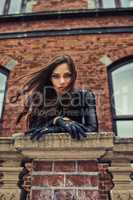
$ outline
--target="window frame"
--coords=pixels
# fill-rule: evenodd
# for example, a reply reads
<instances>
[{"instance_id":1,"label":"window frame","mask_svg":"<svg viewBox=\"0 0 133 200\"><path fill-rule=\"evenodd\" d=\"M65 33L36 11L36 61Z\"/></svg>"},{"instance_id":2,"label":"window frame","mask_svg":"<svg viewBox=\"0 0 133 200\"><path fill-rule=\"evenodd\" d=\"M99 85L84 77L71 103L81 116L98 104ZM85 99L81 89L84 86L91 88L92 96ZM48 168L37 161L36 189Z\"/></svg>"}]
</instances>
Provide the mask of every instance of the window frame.
<instances>
[{"instance_id":1,"label":"window frame","mask_svg":"<svg viewBox=\"0 0 133 200\"><path fill-rule=\"evenodd\" d=\"M7 90L7 86L9 74L9 70L5 68L0 66L0 74L4 74L5 75L7 79L6 78L5 88L4 97L3 101L2 110L0 118L0 122L1 124L3 120L3 116L5 107L5 103Z\"/></svg>"},{"instance_id":2,"label":"window frame","mask_svg":"<svg viewBox=\"0 0 133 200\"><path fill-rule=\"evenodd\" d=\"M122 6L122 4L121 0L114 0L115 4L115 8L107 7L109 8L104 8L103 5L103 0L95 0L96 9L111 9L122 8L126 8ZM126 7L129 8L131 7Z\"/></svg>"},{"instance_id":3,"label":"window frame","mask_svg":"<svg viewBox=\"0 0 133 200\"><path fill-rule=\"evenodd\" d=\"M131 63L133 63L133 55L127 57L125 57L117 61L116 61L109 66L108 67L107 71L108 73L108 83L109 87L110 101L110 107L111 111L112 119L113 133L114 131L115 135L118 135L117 130L117 122L120 121L133 121L133 115L117 115L115 109L115 101L113 96L114 92L113 87L112 72L125 65Z\"/></svg>"},{"instance_id":4,"label":"window frame","mask_svg":"<svg viewBox=\"0 0 133 200\"><path fill-rule=\"evenodd\" d=\"M0 15L8 15L9 13L10 4L12 0L6 0L3 11L4 12ZM22 12L24 11L26 7L26 2L27 4L28 0L22 0L21 5L20 13L24 13ZM10 15L12 14L16 14L14 13L10 13Z\"/></svg>"}]
</instances>

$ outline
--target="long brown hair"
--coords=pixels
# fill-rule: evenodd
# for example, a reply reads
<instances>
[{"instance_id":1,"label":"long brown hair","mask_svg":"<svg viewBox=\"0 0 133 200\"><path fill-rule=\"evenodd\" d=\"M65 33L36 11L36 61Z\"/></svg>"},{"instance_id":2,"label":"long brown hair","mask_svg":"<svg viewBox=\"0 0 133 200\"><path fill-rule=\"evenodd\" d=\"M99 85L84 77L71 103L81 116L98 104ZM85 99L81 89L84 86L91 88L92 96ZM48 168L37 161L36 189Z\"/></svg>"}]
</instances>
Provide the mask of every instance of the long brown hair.
<instances>
[{"instance_id":1,"label":"long brown hair","mask_svg":"<svg viewBox=\"0 0 133 200\"><path fill-rule=\"evenodd\" d=\"M72 75L71 82L69 86L69 91L73 90L73 89L77 74L76 70L75 65L72 59L69 55L62 55L55 57L47 66L40 70L34 73L33 74L32 78L26 83L23 86L22 90L16 94L13 98L15 97L15 101L12 103L14 103L18 100L21 95L25 95L27 93L31 93L27 97L24 104L24 108L22 112L19 115L16 121L16 124L20 122L21 118L28 114L29 114L27 118L27 124L29 124L30 119L32 115L33 110L34 109L30 110L31 101L30 100L30 96L34 93L39 92L41 93L43 97L43 90L46 86L48 89L48 86L52 86L51 77L51 75L54 69L59 65L63 63L67 63L70 71ZM54 93L49 91L47 93L49 97L54 98ZM40 108L41 110L41 105ZM50 91L50 87L49 88Z\"/></svg>"}]
</instances>

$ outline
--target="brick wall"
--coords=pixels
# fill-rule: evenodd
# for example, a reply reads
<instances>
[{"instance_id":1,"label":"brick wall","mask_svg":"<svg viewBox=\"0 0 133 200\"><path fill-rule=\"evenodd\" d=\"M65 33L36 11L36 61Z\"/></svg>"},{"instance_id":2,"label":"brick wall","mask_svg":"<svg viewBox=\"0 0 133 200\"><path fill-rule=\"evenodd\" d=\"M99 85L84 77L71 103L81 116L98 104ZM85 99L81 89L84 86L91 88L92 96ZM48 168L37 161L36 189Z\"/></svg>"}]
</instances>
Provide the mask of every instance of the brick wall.
<instances>
[{"instance_id":1,"label":"brick wall","mask_svg":"<svg viewBox=\"0 0 133 200\"><path fill-rule=\"evenodd\" d=\"M51 30L64 29L79 28L103 27L115 27L128 26L132 26L132 16L126 16L126 14L123 18L123 16L118 16L94 17L84 17L73 19L69 18L59 19L42 20L36 21L38 20L32 21L28 20L16 22L6 23L0 23L0 33L26 31L45 30ZM112 37L115 37L115 35L112 35ZM14 39L13 42L11 43L14 43ZM128 41L129 43L131 42L129 41Z\"/></svg>"},{"instance_id":2,"label":"brick wall","mask_svg":"<svg viewBox=\"0 0 133 200\"><path fill-rule=\"evenodd\" d=\"M44 11L59 10L64 10L79 9L84 9L88 7L88 5L87 0L49 0L51 1L43 0L38 0L36 4L33 6L32 10L35 12Z\"/></svg>"},{"instance_id":3,"label":"brick wall","mask_svg":"<svg viewBox=\"0 0 133 200\"><path fill-rule=\"evenodd\" d=\"M97 110L99 122L99 127L100 131L112 131L112 125L110 109L109 94L107 72L107 67L101 63L100 59L105 55L107 55L111 58L112 62L123 57L127 56L132 54L132 46L130 45L132 41L132 34L121 34L121 36L108 34L109 35L96 35L66 36L37 38L17 39L12 39L8 40L0 41L0 50L2 53L2 55L6 55L11 57L18 62L14 69L11 71L8 82L8 86L6 102L4 113L3 130L4 135L8 135L13 133L17 131L24 131L25 127L25 120L23 119L19 125L15 128L15 120L19 113L22 109L22 103L15 105L11 105L8 101L11 96L16 93L16 89L20 89L23 84L23 82L27 81L27 78L23 79L20 78L35 71L46 66L49 60L55 56L63 53L71 55L77 67L78 75L76 84L78 87L82 87L89 88L95 92L97 97ZM99 99L99 92L100 94L100 102Z\"/></svg>"},{"instance_id":4,"label":"brick wall","mask_svg":"<svg viewBox=\"0 0 133 200\"><path fill-rule=\"evenodd\" d=\"M33 200L40 199L46 199L51 200L53 196L58 198L62 200L67 200L67 199L71 200L73 199L84 200L88 200L94 196L94 200L95 199L99 200L99 191L98 193L99 177L97 163L94 161L41 161L35 161L34 164L34 168L32 180L32 195L31 199Z\"/></svg>"},{"instance_id":5,"label":"brick wall","mask_svg":"<svg viewBox=\"0 0 133 200\"><path fill-rule=\"evenodd\" d=\"M133 34L124 33L122 34L95 34L68 36L61 36L30 38L21 38L0 40L0 63L2 66L6 65L8 58L12 59L17 62L9 76L6 101L4 110L3 123L3 130L1 130L1 136L9 136L15 132L23 132L25 129L25 120L24 118L18 126L15 125L15 121L19 113L22 109L23 101L19 101L19 103L14 105L10 104L9 99L12 95L16 94L16 90L21 88L24 82L28 80L28 77L22 78L23 77L46 66L50 59L58 55L63 53L71 55L77 67L78 74L76 86L88 88L95 92L97 100L97 110L99 127L99 131L112 131L112 122L110 108L109 92L107 72L107 67L101 61L102 56L108 56L112 62L132 54L133 50L132 42L133 40ZM34 200L38 199L41 200L51 200L52 195L62 199L77 200L86 200L93 198L96 200L108 200L108 195L110 190L113 186L111 176L108 172L108 164L98 164L94 161L78 161L74 160L68 161L39 161L35 160L33 174L31 199ZM111 16L107 17L101 17L72 19L65 19L30 21L10 22L6 24L0 22L0 33L12 32L41 30L68 29L87 27L103 27L132 26L132 17L128 16ZM76 1L78 0L65 1L55 0L51 1L43 0L38 0L36 4L33 7L33 11L63 10L87 8L87 0ZM0 188L3 183L2 181L3 173L0 171Z\"/></svg>"},{"instance_id":6,"label":"brick wall","mask_svg":"<svg viewBox=\"0 0 133 200\"><path fill-rule=\"evenodd\" d=\"M76 85L78 87L83 87L91 89L96 93L97 101L97 110L99 126L99 131L112 131L112 122L110 109L109 92L107 72L107 67L101 61L102 56L108 56L111 60L113 62L127 56L131 55L133 50L132 46L133 34L124 33L122 34L99 34L60 36L33 38L21 38L0 40L0 64L4 66L8 59L8 58L13 59L16 63L15 67L10 73L8 84L6 102L4 110L3 123L3 135L6 136L13 134L15 132L23 132L25 129L25 120L24 118L16 128L15 121L19 113L22 109L22 103L20 102L16 105L11 105L8 100L11 96L15 94L17 89L20 89L24 82L28 80L28 78L22 79L21 77L43 68L51 58L63 53L71 55L77 67L78 75ZM115 27L128 25L128 26L132 25L132 20L131 16L109 16L105 17L83 18L72 19L39 20L31 21L10 22L6 24L0 22L0 33L13 32L18 32L40 30L68 29L87 27ZM42 1L38 1L37 7Z\"/></svg>"},{"instance_id":7,"label":"brick wall","mask_svg":"<svg viewBox=\"0 0 133 200\"><path fill-rule=\"evenodd\" d=\"M100 199L105 200L109 200L110 192L112 189L114 185L113 186L113 182L112 178L113 180L112 174L108 171L109 165L108 163L100 163L98 164L99 174L99 189Z\"/></svg>"}]
</instances>

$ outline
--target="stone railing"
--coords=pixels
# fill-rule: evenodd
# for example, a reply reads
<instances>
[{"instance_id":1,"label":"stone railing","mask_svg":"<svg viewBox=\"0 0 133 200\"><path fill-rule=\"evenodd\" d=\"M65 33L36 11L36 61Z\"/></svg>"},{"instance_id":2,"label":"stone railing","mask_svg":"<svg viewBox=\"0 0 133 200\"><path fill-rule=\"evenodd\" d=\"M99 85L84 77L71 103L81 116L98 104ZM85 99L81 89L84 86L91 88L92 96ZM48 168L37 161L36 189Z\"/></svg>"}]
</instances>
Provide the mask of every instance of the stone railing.
<instances>
[{"instance_id":1,"label":"stone railing","mask_svg":"<svg viewBox=\"0 0 133 200\"><path fill-rule=\"evenodd\" d=\"M18 174L21 171L20 164L21 159L26 156L33 158L34 162L35 171L33 171L33 183L32 188L31 199L45 199L44 190L47 194L47 198L50 193L54 195L54 191L58 192L60 189L62 191L66 190L73 194L79 195L79 200L90 199L89 195L93 194L95 199L99 200L98 194L99 186L98 180L97 178L99 173L97 166L99 161L110 161L111 165L109 169L113 176L114 187L111 192L112 200L133 200L133 193L132 182L129 177L132 170L130 166L130 162L133 158L132 156L133 152L133 142L130 138L125 140L113 137L112 133L89 134L86 140L79 141L73 140L66 134L60 133L62 134L47 135L44 140L38 142L29 140L29 137L25 137L21 134L8 138L0 137L0 200L19 200L19 190L17 186ZM59 185L55 185L56 178L59 178ZM84 184L84 188L87 191L83 191L83 187L81 187L80 183ZM55 177L49 180L47 176L53 176ZM90 193L90 189L94 193ZM80 181L84 179L84 182ZM76 185L76 191L74 189ZM38 179L38 186L37 184Z\"/></svg>"},{"instance_id":2,"label":"stone railing","mask_svg":"<svg viewBox=\"0 0 133 200\"><path fill-rule=\"evenodd\" d=\"M14 149L13 138L11 137L0 137L0 175L1 173L0 180L0 200L19 200L19 190L17 186L18 174L21 169L19 166L20 165L20 161L22 158L21 154L17 152L15 148Z\"/></svg>"},{"instance_id":3,"label":"stone railing","mask_svg":"<svg viewBox=\"0 0 133 200\"><path fill-rule=\"evenodd\" d=\"M58 134L52 134L46 135L45 139L41 141L32 141L27 137L16 136L14 146L14 148L24 156L28 156L34 158L38 158L47 160L48 159L56 160L61 159L65 160L70 159L68 160L75 159L85 159L94 160L104 155L107 150L112 149L113 145L113 138L111 133L91 134L87 135L89 136L83 140L79 141L71 139L69 135L62 133Z\"/></svg>"},{"instance_id":4,"label":"stone railing","mask_svg":"<svg viewBox=\"0 0 133 200\"><path fill-rule=\"evenodd\" d=\"M133 161L133 139L129 138L119 138L115 137L114 140L114 144L113 151L108 153L107 157L112 161L111 166L109 169L110 171L113 175L113 179L114 187L112 191L111 192L112 200L132 200L133 198L133 183L130 178L130 174L133 170L133 169L131 166L131 161Z\"/></svg>"}]
</instances>

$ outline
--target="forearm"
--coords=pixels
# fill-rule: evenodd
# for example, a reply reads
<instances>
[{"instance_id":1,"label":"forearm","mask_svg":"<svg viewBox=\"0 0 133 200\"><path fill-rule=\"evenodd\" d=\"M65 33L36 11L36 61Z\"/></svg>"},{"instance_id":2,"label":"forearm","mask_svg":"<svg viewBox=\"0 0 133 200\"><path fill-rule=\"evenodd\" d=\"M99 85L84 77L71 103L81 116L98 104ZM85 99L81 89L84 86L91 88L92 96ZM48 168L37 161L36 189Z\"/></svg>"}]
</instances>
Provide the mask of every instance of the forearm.
<instances>
[{"instance_id":1,"label":"forearm","mask_svg":"<svg viewBox=\"0 0 133 200\"><path fill-rule=\"evenodd\" d=\"M85 118L85 126L87 127L87 131L90 132L97 132L98 130L98 122L96 113L95 108L91 108L91 110L89 110L89 115L86 115Z\"/></svg>"}]
</instances>

